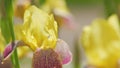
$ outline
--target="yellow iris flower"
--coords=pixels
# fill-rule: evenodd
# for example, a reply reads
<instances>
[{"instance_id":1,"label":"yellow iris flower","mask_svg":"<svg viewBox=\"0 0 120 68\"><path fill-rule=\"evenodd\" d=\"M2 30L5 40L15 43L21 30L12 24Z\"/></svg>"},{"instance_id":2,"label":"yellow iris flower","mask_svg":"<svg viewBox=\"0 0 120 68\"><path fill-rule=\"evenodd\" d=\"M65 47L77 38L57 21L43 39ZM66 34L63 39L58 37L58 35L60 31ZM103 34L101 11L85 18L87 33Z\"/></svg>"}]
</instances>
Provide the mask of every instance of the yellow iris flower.
<instances>
[{"instance_id":1,"label":"yellow iris flower","mask_svg":"<svg viewBox=\"0 0 120 68\"><path fill-rule=\"evenodd\" d=\"M14 27L16 38L16 40L20 40L24 42L26 44L24 45L28 45L34 52L37 48L41 47L39 48L55 48L56 43L57 39L57 34L58 36L57 29L57 24L54 19L52 14L50 15L49 15L46 13L45 13L39 9L34 6L30 7L30 8L26 10L24 17L24 23L14 23ZM18 50L18 56L21 57L25 55L29 50L27 47L19 47ZM0 41L1 39L0 44L1 44L0 51L2 53L4 49L5 41L1 33L0 37Z\"/></svg>"},{"instance_id":2,"label":"yellow iris flower","mask_svg":"<svg viewBox=\"0 0 120 68\"><path fill-rule=\"evenodd\" d=\"M31 7L27 9L24 15L24 23L21 25L17 24L19 25L15 27L16 37L17 38L23 41L25 41L23 42L27 44L25 45L28 45L33 51L37 49L38 48L45 48L43 49L50 48L55 48L56 43L57 39L57 34L58 36L57 29L57 24L53 17L53 15L49 15L45 13L39 9L34 6L31 6Z\"/></svg>"},{"instance_id":3,"label":"yellow iris flower","mask_svg":"<svg viewBox=\"0 0 120 68\"><path fill-rule=\"evenodd\" d=\"M5 61L11 54L14 51L15 48L17 48L17 47L26 45L26 46L30 47L33 51L35 53L33 54L33 68L38 68L40 67L43 68L47 66L47 67L50 66L52 68L55 67L55 68L58 68L58 67L61 68L62 67L62 64L66 64L69 63L72 60L72 55L71 52L69 50L67 43L62 40L58 39L58 27L56 21L54 19L53 15L50 15L46 13L34 6L31 6L25 11L25 14L24 14L24 22L23 23L15 23L15 27L14 28L15 29L15 36L16 36L16 40L19 40L13 43L15 43L14 47L12 47L12 43L8 44L8 46L5 48L3 55ZM42 60L44 60L43 62ZM56 64L57 62L58 64ZM54 66L53 64L55 64ZM50 65L52 65L52 67ZM60 67L59 67L60 66Z\"/></svg>"},{"instance_id":4,"label":"yellow iris flower","mask_svg":"<svg viewBox=\"0 0 120 68\"><path fill-rule=\"evenodd\" d=\"M34 9L36 10L35 8L27 9L28 8L30 7L31 3L31 1L29 0L19 0L14 4L17 5L13 8L15 8L14 12L15 10L15 16L14 23L15 21L15 25L14 29L15 27L16 38L17 40L21 40L28 44L29 46L32 50L37 50L35 49L39 47L42 48L55 48L55 44L56 44L55 40L57 40L57 28L56 24L54 25L55 24L46 23L48 21L49 23L49 21L53 22L54 20L53 16L54 16L56 21L59 22L59 26L60 25L64 23L71 28L72 28L73 24L70 24L72 21L73 23L71 15L67 7L65 0L46 0L45 4L42 6L42 10L43 10L47 12L50 15L48 19L47 17L48 15L43 12L41 12L41 10L37 11L39 10L35 11L37 12L33 11ZM30 50L24 47L19 47L18 50L20 51L18 51L20 56L24 56L24 53L25 55L28 51ZM30 13L33 13L34 16L37 17L36 19L30 18ZM26 20L30 20L31 19L32 21L30 23L26 22ZM23 16L25 21L22 25L23 20ZM48 36L49 37L48 40L44 40L47 39ZM56 26L54 27L52 29L52 26ZM43 27L38 27L38 26L42 26ZM43 15L40 15L41 14L43 13ZM34 23L35 21L36 23L36 24ZM37 13L39 14L38 16ZM37 18L40 17L39 19ZM20 23L17 22L19 21ZM55 33L56 35L53 34ZM53 46L48 46L51 45ZM23 52L26 51L27 51L27 52ZM26 9L26 13L25 12ZM48 26L46 25L50 25ZM36 28L34 28L35 26ZM43 28L44 26L45 28ZM47 28L45 27L49 27ZM53 40L54 38L54 42ZM52 41L52 45L51 43ZM54 3L55 2L57 3ZM39 12L40 11L40 14ZM46 22L45 21L46 19ZM41 23L43 24L40 24ZM36 26L37 24L37 27ZM54 30L56 31L53 31ZM45 45L47 46L44 46Z\"/></svg>"},{"instance_id":5,"label":"yellow iris flower","mask_svg":"<svg viewBox=\"0 0 120 68\"><path fill-rule=\"evenodd\" d=\"M119 60L120 60L120 34L119 24L117 15L113 14L115 15L109 16L111 17L107 20L103 19L98 19L96 20L89 26L84 27L82 37L82 46L85 52L87 61L88 63L88 65L92 65L97 67L98 68L117 68Z\"/></svg>"}]
</instances>

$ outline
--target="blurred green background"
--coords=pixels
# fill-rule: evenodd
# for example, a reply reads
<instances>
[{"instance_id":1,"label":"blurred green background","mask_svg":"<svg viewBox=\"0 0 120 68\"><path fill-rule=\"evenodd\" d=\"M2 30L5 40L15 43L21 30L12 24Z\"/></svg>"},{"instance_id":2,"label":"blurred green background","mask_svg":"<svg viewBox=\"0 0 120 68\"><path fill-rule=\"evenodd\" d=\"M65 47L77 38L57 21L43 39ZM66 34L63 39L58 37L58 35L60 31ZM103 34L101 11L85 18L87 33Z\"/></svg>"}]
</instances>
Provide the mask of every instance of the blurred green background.
<instances>
[{"instance_id":1,"label":"blurred green background","mask_svg":"<svg viewBox=\"0 0 120 68\"><path fill-rule=\"evenodd\" d=\"M103 0L66 0L69 5L76 6L80 6L81 5L86 6L91 5L95 5L99 4L103 2Z\"/></svg>"},{"instance_id":2,"label":"blurred green background","mask_svg":"<svg viewBox=\"0 0 120 68\"><path fill-rule=\"evenodd\" d=\"M68 5L77 6L81 6L79 5L83 6L81 5L86 6L91 5L89 6L101 4L103 1L104 0L66 0ZM42 3L46 0L40 0L41 4Z\"/></svg>"}]
</instances>

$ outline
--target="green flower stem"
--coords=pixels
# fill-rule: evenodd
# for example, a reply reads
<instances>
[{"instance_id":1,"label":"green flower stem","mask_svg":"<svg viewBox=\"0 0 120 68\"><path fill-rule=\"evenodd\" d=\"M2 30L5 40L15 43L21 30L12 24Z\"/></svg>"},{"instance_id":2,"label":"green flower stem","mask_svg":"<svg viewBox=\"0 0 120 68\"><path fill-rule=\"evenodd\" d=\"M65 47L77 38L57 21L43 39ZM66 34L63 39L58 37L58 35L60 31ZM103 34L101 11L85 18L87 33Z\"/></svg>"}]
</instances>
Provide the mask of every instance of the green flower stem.
<instances>
[{"instance_id":1,"label":"green flower stem","mask_svg":"<svg viewBox=\"0 0 120 68\"><path fill-rule=\"evenodd\" d=\"M79 51L80 48L77 40L79 39L77 38L75 38L75 42L74 45L75 43L74 47L74 51L73 56L74 61L73 65L74 63L74 68L80 68L81 64L80 63L80 57L81 59L80 54L80 49Z\"/></svg>"},{"instance_id":2,"label":"green flower stem","mask_svg":"<svg viewBox=\"0 0 120 68\"><path fill-rule=\"evenodd\" d=\"M119 8L120 0L104 0L105 12L106 18L107 18L112 14L117 14L118 16L120 22L120 10L119 12L120 9ZM119 24L120 24L120 23L119 22Z\"/></svg>"},{"instance_id":3,"label":"green flower stem","mask_svg":"<svg viewBox=\"0 0 120 68\"><path fill-rule=\"evenodd\" d=\"M116 13L116 6L114 0L104 0L105 12L106 18L108 18L111 14Z\"/></svg>"},{"instance_id":4,"label":"green flower stem","mask_svg":"<svg viewBox=\"0 0 120 68\"><path fill-rule=\"evenodd\" d=\"M120 9L119 4L120 6L120 0L114 0L115 2L116 12L119 18L119 22L120 20Z\"/></svg>"},{"instance_id":5,"label":"green flower stem","mask_svg":"<svg viewBox=\"0 0 120 68\"><path fill-rule=\"evenodd\" d=\"M118 0L104 0L105 12L106 17L107 19L110 15L116 13L114 14L118 14L119 10L118 12L118 6L120 1Z\"/></svg>"},{"instance_id":6,"label":"green flower stem","mask_svg":"<svg viewBox=\"0 0 120 68\"><path fill-rule=\"evenodd\" d=\"M3 12L5 17L3 18L8 21L4 23L8 23L9 31L10 31L10 35L12 39L12 42L16 41L15 40L15 38L13 26L13 3L12 5L13 1L14 0L3 0L4 4L4 10L5 8L4 12ZM16 48L12 55L11 59L13 64L15 68L20 68L18 57L17 53L17 49ZM14 46L14 45L13 44L13 46Z\"/></svg>"},{"instance_id":7,"label":"green flower stem","mask_svg":"<svg viewBox=\"0 0 120 68\"><path fill-rule=\"evenodd\" d=\"M31 4L33 5L37 5L35 6L39 7L39 0L31 0Z\"/></svg>"},{"instance_id":8,"label":"green flower stem","mask_svg":"<svg viewBox=\"0 0 120 68\"><path fill-rule=\"evenodd\" d=\"M17 53L17 49L15 49L14 53L13 53L11 58L13 63L15 67L16 68L20 68L18 57ZM10 30L12 39L13 43L15 41L15 37L13 27L13 23L11 22L10 21L9 25L11 32Z\"/></svg>"}]
</instances>

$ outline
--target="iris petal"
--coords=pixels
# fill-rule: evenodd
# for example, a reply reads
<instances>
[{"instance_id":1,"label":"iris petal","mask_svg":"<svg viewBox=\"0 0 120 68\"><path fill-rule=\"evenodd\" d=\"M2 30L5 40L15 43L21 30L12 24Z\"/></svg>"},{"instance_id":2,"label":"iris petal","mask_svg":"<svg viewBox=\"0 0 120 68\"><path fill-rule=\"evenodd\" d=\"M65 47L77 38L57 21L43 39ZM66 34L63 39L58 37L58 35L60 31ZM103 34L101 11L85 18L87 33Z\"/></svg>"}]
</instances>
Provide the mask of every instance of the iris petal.
<instances>
[{"instance_id":1,"label":"iris petal","mask_svg":"<svg viewBox=\"0 0 120 68\"><path fill-rule=\"evenodd\" d=\"M18 30L16 30L17 34L16 32L18 38L21 38L19 39L23 41L34 51L38 48L46 48L44 49L49 48L55 48L56 43L57 39L57 34L58 36L57 29L57 24L53 17L53 15L49 15L41 10L34 6L29 7L25 12L24 17L24 24L23 22L22 27L17 27L14 29L18 28ZM21 30L18 32L19 28Z\"/></svg>"},{"instance_id":2,"label":"iris petal","mask_svg":"<svg viewBox=\"0 0 120 68\"><path fill-rule=\"evenodd\" d=\"M60 59L59 54L58 54L52 49L38 49L34 52L33 56L32 67L35 68L62 68L62 64Z\"/></svg>"},{"instance_id":3,"label":"iris petal","mask_svg":"<svg viewBox=\"0 0 120 68\"><path fill-rule=\"evenodd\" d=\"M62 64L66 64L72 61L72 53L70 51L67 43L60 39L58 39L56 48L55 49L55 50L60 56L62 60Z\"/></svg>"}]
</instances>

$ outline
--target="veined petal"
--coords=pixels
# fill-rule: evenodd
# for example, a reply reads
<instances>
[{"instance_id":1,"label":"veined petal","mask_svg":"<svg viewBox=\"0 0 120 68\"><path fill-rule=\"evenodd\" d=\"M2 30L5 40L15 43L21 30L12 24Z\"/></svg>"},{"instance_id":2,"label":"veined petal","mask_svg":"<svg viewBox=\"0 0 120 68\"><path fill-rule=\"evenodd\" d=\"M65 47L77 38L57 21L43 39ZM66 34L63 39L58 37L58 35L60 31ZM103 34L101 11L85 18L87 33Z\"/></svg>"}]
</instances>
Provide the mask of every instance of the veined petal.
<instances>
[{"instance_id":1,"label":"veined petal","mask_svg":"<svg viewBox=\"0 0 120 68\"><path fill-rule=\"evenodd\" d=\"M62 64L61 59L59 56L60 55L56 53L53 49L49 48L50 49L38 49L34 52L33 57L32 64L32 68L62 68Z\"/></svg>"},{"instance_id":2,"label":"veined petal","mask_svg":"<svg viewBox=\"0 0 120 68\"><path fill-rule=\"evenodd\" d=\"M56 43L57 39L57 24L54 19L52 15L49 15L41 10L34 6L29 7L25 12L24 19L23 27L23 31L22 31L23 33L22 40L29 45L29 47L33 49L34 50L36 50L38 47L43 48L55 48Z\"/></svg>"}]
</instances>

